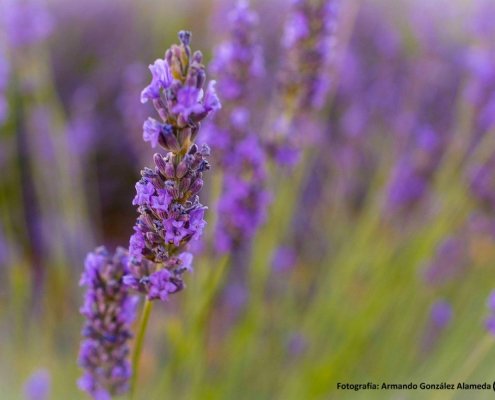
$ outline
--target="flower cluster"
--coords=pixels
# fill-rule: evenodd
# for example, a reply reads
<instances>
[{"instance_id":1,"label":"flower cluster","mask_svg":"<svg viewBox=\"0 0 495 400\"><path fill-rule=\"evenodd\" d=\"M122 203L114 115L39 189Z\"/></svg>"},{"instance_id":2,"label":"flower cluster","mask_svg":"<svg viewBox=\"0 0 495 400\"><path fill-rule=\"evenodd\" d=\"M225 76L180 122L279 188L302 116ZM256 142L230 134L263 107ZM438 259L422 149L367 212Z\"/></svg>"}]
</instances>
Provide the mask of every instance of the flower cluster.
<instances>
[{"instance_id":1,"label":"flower cluster","mask_svg":"<svg viewBox=\"0 0 495 400\"><path fill-rule=\"evenodd\" d=\"M6 37L10 45L14 47L35 44L46 39L51 34L54 29L54 19L45 6L44 2L7 1L3 4L2 11L0 15L0 27L4 29Z\"/></svg>"},{"instance_id":2,"label":"flower cluster","mask_svg":"<svg viewBox=\"0 0 495 400\"><path fill-rule=\"evenodd\" d=\"M157 59L154 64L149 66L152 76L152 82L143 90L140 100L144 103L151 100L163 122L150 118L143 124L143 140L151 142L152 147L160 146L177 155L184 155L195 140L199 131L201 121L211 113L221 108L219 101L214 88L216 81L210 81L205 94L203 88L206 78L202 61L202 53L198 50L191 55L189 44L191 37L191 33L186 31L179 32L180 46L174 45L165 53L165 59Z\"/></svg>"},{"instance_id":3,"label":"flower cluster","mask_svg":"<svg viewBox=\"0 0 495 400\"><path fill-rule=\"evenodd\" d=\"M201 150L194 143L180 163L176 154L169 152L165 158L155 153L155 172L148 168L142 171L142 178L136 185L137 194L133 201L133 205L138 205L140 215L134 228L135 232L131 237L129 251L132 258L131 263L131 276L126 277L126 283L142 292L148 293L150 299L158 298L151 295L151 287L155 281L154 275L159 275L163 278L170 271L171 286L169 292L175 292L181 290L184 286L181 280L181 276L184 271L190 268L190 261L186 262L188 253L184 253L190 240L199 238L206 223L203 218L206 207L202 206L197 195L203 185L202 176L203 171L208 170L209 165L205 158L209 153L209 148L204 144ZM148 260L153 264L162 263L166 270L157 271L154 265L149 266ZM156 271L150 275L151 269Z\"/></svg>"},{"instance_id":4,"label":"flower cluster","mask_svg":"<svg viewBox=\"0 0 495 400\"><path fill-rule=\"evenodd\" d=\"M454 317L454 313L452 305L449 301L441 299L434 302L431 306L429 312L429 316L427 324L423 333L421 348L422 352L425 353L432 351L437 344L442 334L448 327L451 323Z\"/></svg>"},{"instance_id":5,"label":"flower cluster","mask_svg":"<svg viewBox=\"0 0 495 400\"><path fill-rule=\"evenodd\" d=\"M210 81L205 95L202 88L205 82L205 75L201 52L197 51L192 56L189 46L191 34L182 30L179 34L180 46L173 45L166 53L164 60L157 60L150 68L152 75L152 82L143 90L141 98L144 103L151 99L163 122L150 118L144 124L143 138L154 146L158 144L169 152L164 156L155 153L154 160L155 166L154 170L146 168L141 172L142 178L136 185L136 195L132 203L138 206L139 217L130 240L129 252L131 257L130 274L125 277L126 284L138 291L147 294L149 300L159 299L166 300L169 294L182 290L185 286L181 278L184 271L191 269L192 254L186 253L190 240L199 239L206 224L203 218L206 207L201 204L197 195L203 185L202 174L211 168L205 157L210 155L210 148L204 143L200 148L194 143L200 127L200 121L221 106L214 89L215 81Z\"/></svg>"},{"instance_id":6,"label":"flower cluster","mask_svg":"<svg viewBox=\"0 0 495 400\"><path fill-rule=\"evenodd\" d=\"M411 150L402 155L395 165L392 171L392 176L388 186L388 202L387 207L391 210L402 208L406 208L414 205L423 198L434 174L438 166L441 155L444 148L440 135L429 126L422 126L417 128L414 132L411 145Z\"/></svg>"},{"instance_id":7,"label":"flower cluster","mask_svg":"<svg viewBox=\"0 0 495 400\"><path fill-rule=\"evenodd\" d=\"M303 0L293 0L289 16L286 22L282 42L284 53L277 84L281 99L280 108L272 134L268 142L268 151L280 165L294 165L299 159L295 141L302 140L307 143L306 128L304 139L295 134L299 129L297 122L301 118L305 118L310 113L323 107L330 87L332 74L331 69L334 58L335 35L339 5L338 0L321 0L314 3Z\"/></svg>"},{"instance_id":8,"label":"flower cluster","mask_svg":"<svg viewBox=\"0 0 495 400\"><path fill-rule=\"evenodd\" d=\"M135 312L139 297L129 295L127 286L123 285L123 277L128 271L128 252L120 247L113 256L103 247L99 247L93 252L88 254L85 261L85 270L79 284L87 287L84 304L80 311L87 319L82 332L85 339L81 344L79 359L79 365L86 370L78 382L80 388L93 395L97 399L109 399L113 396L127 392L131 369L130 363L126 360L129 350L127 342L132 336L130 326L135 317Z\"/></svg>"},{"instance_id":9,"label":"flower cluster","mask_svg":"<svg viewBox=\"0 0 495 400\"><path fill-rule=\"evenodd\" d=\"M323 107L330 84L331 75L329 69L334 58L335 33L336 29L339 4L337 0L322 0L315 4L302 0L293 0L291 13L285 26L282 44L286 51L285 67L281 72L279 80L280 88L288 107L297 107L302 113L314 108L319 109Z\"/></svg>"},{"instance_id":10,"label":"flower cluster","mask_svg":"<svg viewBox=\"0 0 495 400\"><path fill-rule=\"evenodd\" d=\"M238 247L241 243L253 236L259 226L264 222L268 200L268 196L264 188L265 180L265 154L254 128L251 114L254 98L252 89L264 72L264 65L261 47L256 33L258 22L258 15L248 7L247 2L241 2L228 14L229 30L229 39L216 48L209 68L218 78L219 95L229 101L221 114L215 115L206 132L212 137L217 155L217 162L225 172L222 195L217 204L218 223L215 243L217 251L226 252Z\"/></svg>"}]
</instances>

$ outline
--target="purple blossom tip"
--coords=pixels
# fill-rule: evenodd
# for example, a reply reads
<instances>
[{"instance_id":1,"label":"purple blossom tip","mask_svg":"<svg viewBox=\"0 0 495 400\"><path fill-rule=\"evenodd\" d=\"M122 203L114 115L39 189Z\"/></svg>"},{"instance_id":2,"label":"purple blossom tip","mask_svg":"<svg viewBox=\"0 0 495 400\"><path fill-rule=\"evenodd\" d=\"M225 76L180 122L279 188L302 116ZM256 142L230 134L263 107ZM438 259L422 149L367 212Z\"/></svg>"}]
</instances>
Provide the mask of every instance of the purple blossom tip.
<instances>
[{"instance_id":1,"label":"purple blossom tip","mask_svg":"<svg viewBox=\"0 0 495 400\"><path fill-rule=\"evenodd\" d=\"M160 90L169 88L171 86L173 79L171 71L169 66L165 60L161 59L157 59L153 65L149 65L149 68L152 74L152 80L150 84L142 91L141 96L141 102L146 103L150 99L152 100L160 98Z\"/></svg>"},{"instance_id":2,"label":"purple blossom tip","mask_svg":"<svg viewBox=\"0 0 495 400\"><path fill-rule=\"evenodd\" d=\"M208 85L208 86L204 100L204 105L205 109L207 112L212 111L214 112L221 109L221 104L215 90L216 81L215 80L211 80Z\"/></svg>"},{"instance_id":3,"label":"purple blossom tip","mask_svg":"<svg viewBox=\"0 0 495 400\"><path fill-rule=\"evenodd\" d=\"M175 292L177 288L171 281L172 275L165 268L156 272L149 277L150 284L150 288L148 296L149 300L160 299L163 301L168 301L168 295Z\"/></svg>"}]
</instances>

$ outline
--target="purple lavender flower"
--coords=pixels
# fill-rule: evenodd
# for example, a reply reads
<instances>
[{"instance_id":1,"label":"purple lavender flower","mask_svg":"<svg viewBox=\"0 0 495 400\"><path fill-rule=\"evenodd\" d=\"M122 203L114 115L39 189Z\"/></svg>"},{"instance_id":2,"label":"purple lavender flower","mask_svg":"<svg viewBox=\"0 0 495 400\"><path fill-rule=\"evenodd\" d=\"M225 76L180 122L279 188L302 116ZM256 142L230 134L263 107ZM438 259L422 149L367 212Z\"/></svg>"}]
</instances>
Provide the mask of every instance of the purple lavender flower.
<instances>
[{"instance_id":1,"label":"purple lavender flower","mask_svg":"<svg viewBox=\"0 0 495 400\"><path fill-rule=\"evenodd\" d=\"M218 220L215 245L218 252L226 252L234 249L244 242L250 240L260 225L264 222L268 200L268 196L264 188L265 182L265 152L253 128L250 112L255 100L252 87L264 73L261 47L256 32L258 21L258 15L248 7L248 3L240 1L228 15L229 29L229 39L216 48L209 69L218 76L218 88L220 97L229 99L222 113L214 116L213 120L208 126L208 132L212 140L217 157L214 161L228 171L225 175L222 194L217 206Z\"/></svg>"},{"instance_id":2,"label":"purple lavender flower","mask_svg":"<svg viewBox=\"0 0 495 400\"><path fill-rule=\"evenodd\" d=\"M205 158L211 153L209 147L204 143L200 149L194 142L200 128L200 121L221 107L214 88L215 81L210 81L205 95L202 87L206 79L200 51L191 54L189 46L191 32L179 31L180 46L173 45L166 53L164 60L158 60L151 66L152 82L142 93L142 102L151 99L163 122L149 118L145 123L143 137L145 141L151 141L153 148L157 144L169 151L164 158L160 153L154 155L155 169L146 168L141 172L142 178L136 185L136 195L132 203L138 206L139 217L130 240L129 252L131 257L130 270L124 279L125 284L139 292L147 294L149 300L167 300L169 294L178 292L185 288L181 275L187 270L191 270L192 255L185 252L191 239L199 239L206 224L203 218L206 207L199 202L198 194L203 184L203 173L211 168Z\"/></svg>"},{"instance_id":3,"label":"purple lavender flower","mask_svg":"<svg viewBox=\"0 0 495 400\"><path fill-rule=\"evenodd\" d=\"M322 109L325 104L332 77L331 69L334 58L335 34L339 4L339 0L324 0L314 4L305 0L293 0L289 16L286 22L282 42L284 53L277 82L280 99L278 116L271 134L267 141L269 153L279 164L291 166L298 162L298 157L294 155L297 140L307 144L307 138L297 138L297 132L303 130L307 135L307 130L300 126L300 120L306 118L312 112Z\"/></svg>"},{"instance_id":4,"label":"purple lavender flower","mask_svg":"<svg viewBox=\"0 0 495 400\"><path fill-rule=\"evenodd\" d=\"M305 39L309 37L311 33L308 18L302 10L294 10L289 17L287 23L285 27L284 34L282 39L282 43L284 47L289 49L297 44L297 42Z\"/></svg>"},{"instance_id":5,"label":"purple lavender flower","mask_svg":"<svg viewBox=\"0 0 495 400\"><path fill-rule=\"evenodd\" d=\"M286 25L282 43L286 50L283 73L281 73L279 85L282 94L288 102L295 102L289 107L294 107L303 113L313 108L319 109L323 107L326 93L329 86L330 73L329 68L333 58L335 39L335 31L339 4L337 0L328 0L322 1L317 5L312 5L307 0L293 0L292 9Z\"/></svg>"},{"instance_id":6,"label":"purple lavender flower","mask_svg":"<svg viewBox=\"0 0 495 400\"><path fill-rule=\"evenodd\" d=\"M277 248L272 257L272 262L273 270L278 273L286 272L291 270L295 265L297 261L297 255L294 249L290 247L286 246L281 246Z\"/></svg>"},{"instance_id":7,"label":"purple lavender flower","mask_svg":"<svg viewBox=\"0 0 495 400\"><path fill-rule=\"evenodd\" d=\"M237 174L233 174L229 173L224 176L224 192L218 202L217 209L219 216L217 231L219 239L216 243L217 251L223 253L233 250L246 240L252 238L259 226L265 221L267 208L271 198L263 188L263 181L254 179L250 181L245 180Z\"/></svg>"},{"instance_id":8,"label":"purple lavender flower","mask_svg":"<svg viewBox=\"0 0 495 400\"><path fill-rule=\"evenodd\" d=\"M148 101L148 99L154 100L160 98L160 94L162 89L168 89L171 85L173 80L171 71L170 67L166 61L161 59L157 59L153 65L149 65L149 68L152 74L152 81L143 91L141 95L141 102L144 103Z\"/></svg>"},{"instance_id":9,"label":"purple lavender flower","mask_svg":"<svg viewBox=\"0 0 495 400\"><path fill-rule=\"evenodd\" d=\"M287 345L287 349L291 356L299 356L303 354L307 350L308 346L308 341L307 337L303 334L299 332L293 332L288 336Z\"/></svg>"},{"instance_id":10,"label":"purple lavender flower","mask_svg":"<svg viewBox=\"0 0 495 400\"><path fill-rule=\"evenodd\" d=\"M9 41L10 45L14 47L34 44L46 39L50 35L54 28L54 20L52 16L47 10L43 1L31 2L12 1L3 4L2 11L0 15L0 21L4 28L7 40Z\"/></svg>"},{"instance_id":11,"label":"purple lavender flower","mask_svg":"<svg viewBox=\"0 0 495 400\"><path fill-rule=\"evenodd\" d=\"M393 211L399 209L413 206L419 202L425 195L430 184L431 179L437 168L443 150L442 141L438 133L429 126L424 126L419 127L414 130L412 140L406 152L397 162L392 170L391 179L388 186L388 200L387 205L388 209Z\"/></svg>"},{"instance_id":12,"label":"purple lavender flower","mask_svg":"<svg viewBox=\"0 0 495 400\"><path fill-rule=\"evenodd\" d=\"M141 179L135 186L137 193L132 203L133 205L137 205L142 204L146 202L151 202L151 196L155 193L155 188L150 181L146 179Z\"/></svg>"},{"instance_id":13,"label":"purple lavender flower","mask_svg":"<svg viewBox=\"0 0 495 400\"><path fill-rule=\"evenodd\" d=\"M171 125L166 124L162 124L152 118L148 118L143 125L143 141L150 141L153 148L155 148L158 143L159 138L160 134L168 135L172 133L172 129Z\"/></svg>"},{"instance_id":14,"label":"purple lavender flower","mask_svg":"<svg viewBox=\"0 0 495 400\"><path fill-rule=\"evenodd\" d=\"M445 300L438 300L430 306L429 314L429 318L427 326L423 334L422 343L421 345L423 353L430 352L437 342L441 335L446 329L452 321L454 314L451 303Z\"/></svg>"},{"instance_id":15,"label":"purple lavender flower","mask_svg":"<svg viewBox=\"0 0 495 400\"><path fill-rule=\"evenodd\" d=\"M86 370L77 383L81 389L89 393L96 399L109 399L113 396L125 393L129 388L128 382L131 375L131 367L127 359L129 351L127 342L132 336L129 328L134 319L138 297L129 295L127 286L123 285L123 276L129 271L127 266L129 258L127 251L122 248L118 248L114 256L108 253L104 247L100 247L88 255L85 262L85 271L82 275L80 285L87 286L84 303L80 311L87 319L82 334L85 338L81 345L79 357L79 365Z\"/></svg>"},{"instance_id":16,"label":"purple lavender flower","mask_svg":"<svg viewBox=\"0 0 495 400\"><path fill-rule=\"evenodd\" d=\"M210 152L206 145L200 151L194 143L182 161L178 162L176 154L169 152L165 158L155 153L155 171L148 169L142 171L143 178L136 184L137 194L132 204L138 205L141 214L135 227L136 233L131 237L130 252L139 262L143 256L153 262L160 263L178 254L190 240L199 238L206 223L203 219L205 207L200 204L197 195L203 184L202 173L210 168L205 158Z\"/></svg>"},{"instance_id":17,"label":"purple lavender flower","mask_svg":"<svg viewBox=\"0 0 495 400\"><path fill-rule=\"evenodd\" d=\"M142 257L142 251L145 247L145 243L143 233L137 228L139 227L134 227L135 232L131 237L130 239L129 254L134 257L137 261L141 261Z\"/></svg>"},{"instance_id":18,"label":"purple lavender flower","mask_svg":"<svg viewBox=\"0 0 495 400\"><path fill-rule=\"evenodd\" d=\"M430 311L430 320L433 326L434 326L438 329L443 329L448 326L451 321L453 317L453 313L452 306L448 301L443 300L439 300L432 305Z\"/></svg>"},{"instance_id":19,"label":"purple lavender flower","mask_svg":"<svg viewBox=\"0 0 495 400\"><path fill-rule=\"evenodd\" d=\"M142 91L141 100L144 104L150 98L164 123L164 125L150 118L144 125L144 139L151 141L154 148L157 143L167 150L184 156L199 131L200 121L221 107L214 88L214 82L209 82L205 96L203 89L205 81L205 75L201 51L196 51L193 55L189 46L192 33L184 31L179 32L180 46L174 45L166 52L164 60L158 58L150 68L152 75L152 82ZM181 147L174 147L177 143Z\"/></svg>"},{"instance_id":20,"label":"purple lavender flower","mask_svg":"<svg viewBox=\"0 0 495 400\"><path fill-rule=\"evenodd\" d=\"M135 261L130 264L130 273L123 277L123 283L136 291L147 295L148 300L160 299L164 301L168 300L168 294L177 293L185 288L182 278L182 274L186 271L192 272L192 267L191 265L193 258L192 254L186 252L179 255L168 259L163 263L163 269L158 269L158 264L152 262L144 259L139 263Z\"/></svg>"},{"instance_id":21,"label":"purple lavender flower","mask_svg":"<svg viewBox=\"0 0 495 400\"><path fill-rule=\"evenodd\" d=\"M177 288L171 281L172 274L167 270L163 269L156 272L149 277L150 287L148 298L151 300L158 299L158 298L164 301L168 300L168 294L177 291Z\"/></svg>"},{"instance_id":22,"label":"purple lavender flower","mask_svg":"<svg viewBox=\"0 0 495 400\"><path fill-rule=\"evenodd\" d=\"M186 86L178 90L177 97L177 103L173 106L172 111L173 112L181 115L184 120L188 120L191 114L201 114L206 108L201 104L200 99L200 91L197 87Z\"/></svg>"},{"instance_id":23,"label":"purple lavender flower","mask_svg":"<svg viewBox=\"0 0 495 400\"><path fill-rule=\"evenodd\" d=\"M49 400L50 396L51 388L51 377L50 372L44 369L40 369L31 374L25 383L23 387L24 397L27 400Z\"/></svg>"}]
</instances>

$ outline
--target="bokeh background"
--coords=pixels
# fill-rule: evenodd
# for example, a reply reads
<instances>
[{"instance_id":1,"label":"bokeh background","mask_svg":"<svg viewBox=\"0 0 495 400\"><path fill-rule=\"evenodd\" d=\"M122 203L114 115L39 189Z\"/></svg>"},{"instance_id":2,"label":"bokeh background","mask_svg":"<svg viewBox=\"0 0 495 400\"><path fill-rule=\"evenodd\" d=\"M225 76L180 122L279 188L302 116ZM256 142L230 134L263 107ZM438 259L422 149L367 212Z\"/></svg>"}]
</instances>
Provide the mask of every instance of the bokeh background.
<instances>
[{"instance_id":1,"label":"bokeh background","mask_svg":"<svg viewBox=\"0 0 495 400\"><path fill-rule=\"evenodd\" d=\"M485 326L491 315L486 303L495 281L495 1L401 0L355 0L341 3L331 91L325 108L300 128L302 158L295 168L281 168L268 161L268 190L272 196L267 217L248 250L249 269L242 286L235 279L236 258L220 256L213 252L216 190L203 190L202 202L210 207L204 243L195 250L195 273L186 278L187 290L154 308L142 357L138 399L412 399L435 398L478 399L492 397L491 391L337 391L337 383L479 383L495 381L495 343ZM85 399L75 383L81 372L76 362L83 318L79 313L83 292L78 283L86 253L101 243L113 250L117 245L127 245L137 213L131 203L141 168L152 165L153 150L142 139L142 122L153 113L152 105L140 103L140 93L151 77L146 66L165 53L181 28L193 31L192 48L202 50L207 66L214 47L226 39L226 15L235 3L227 1L88 0L0 1L0 399L30 399L29 386L53 399ZM253 1L252 6L260 15L259 33L264 49L266 68L255 113L261 136L270 125L268 109L276 94L276 78L281 58L280 43L289 5L284 0ZM205 187L216 188L223 171L213 170Z\"/></svg>"}]
</instances>

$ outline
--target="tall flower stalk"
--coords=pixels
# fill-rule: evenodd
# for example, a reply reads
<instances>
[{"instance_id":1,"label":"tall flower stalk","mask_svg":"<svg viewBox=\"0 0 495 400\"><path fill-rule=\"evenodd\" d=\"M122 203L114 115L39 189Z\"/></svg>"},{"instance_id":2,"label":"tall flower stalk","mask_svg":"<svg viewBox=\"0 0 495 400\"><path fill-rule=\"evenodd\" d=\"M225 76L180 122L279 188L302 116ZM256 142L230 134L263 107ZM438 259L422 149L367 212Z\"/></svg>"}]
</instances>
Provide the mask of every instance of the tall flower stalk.
<instances>
[{"instance_id":1,"label":"tall flower stalk","mask_svg":"<svg viewBox=\"0 0 495 400\"><path fill-rule=\"evenodd\" d=\"M133 289L147 295L136 345L133 362L134 371L131 396L135 393L139 360L147 325L152 308L152 301L156 299L167 301L169 294L178 292L186 288L181 276L186 270L191 270L192 256L187 250L192 239L199 239L206 224L203 218L206 208L200 203L198 194L203 185L203 173L211 168L205 158L211 154L209 148L204 142L200 148L195 143L203 119L221 107L214 88L216 81L210 81L205 93L203 89L206 79L200 50L192 53L189 45L191 37L191 32L181 31L179 35L180 45L173 45L165 54L164 59L159 59L149 67L152 74L152 81L142 92L141 99L143 103L151 100L160 117L161 121L150 118L143 124L143 140L151 142L152 147L159 145L169 152L164 156L158 153L154 155L154 170L146 168L141 172L142 178L136 185L137 194L133 201L140 213L130 240L130 273L124 277L124 282Z\"/></svg>"},{"instance_id":2,"label":"tall flower stalk","mask_svg":"<svg viewBox=\"0 0 495 400\"><path fill-rule=\"evenodd\" d=\"M224 172L222 192L216 210L218 216L215 245L218 252L223 253L237 250L245 243L250 241L257 229L265 220L268 197L265 187L266 172L265 167L265 152L260 142L258 133L254 125L253 105L258 98L254 95L253 86L257 84L264 73L264 64L261 46L257 35L258 15L250 9L247 2L241 1L228 15L229 30L228 39L217 47L214 52L214 57L209 67L211 72L218 78L219 97L228 101L222 112L216 115L207 127L207 133L216 139L211 141L215 146L215 163L220 166Z\"/></svg>"},{"instance_id":3,"label":"tall flower stalk","mask_svg":"<svg viewBox=\"0 0 495 400\"><path fill-rule=\"evenodd\" d=\"M159 145L167 151L166 156L154 154L154 169L146 168L141 172L142 178L136 185L136 195L132 203L138 206L139 215L130 240L129 251L119 249L113 259L101 248L87 256L85 274L81 282L89 287L82 312L89 320L82 334L89 338L81 346L80 364L87 370L78 384L98 399L106 399L111 395L125 393L129 388L129 380L132 374L131 397L135 395L139 359L152 307L152 301L158 299L166 301L170 295L186 288L181 275L187 270L191 270L192 255L187 252L189 242L200 237L206 224L203 218L206 208L199 201L198 194L203 184L202 174L211 168L206 159L210 152L206 143L199 147L194 143L198 134L202 120L221 107L214 89L215 81L210 81L205 93L203 89L206 80L201 52L197 51L192 55L189 45L191 33L182 30L179 34L180 45L173 45L165 54L165 58L156 60L149 68L152 74L152 82L142 91L141 102L152 101L162 121L150 118L143 124L143 140L151 142L152 147ZM137 298L126 296L130 289L146 295L145 303L131 367L126 358L128 351L125 343L131 336L128 327L133 318Z\"/></svg>"}]
</instances>

